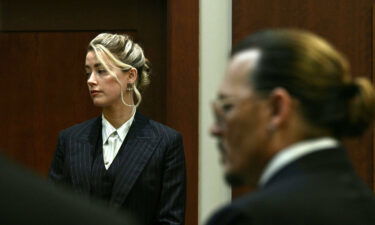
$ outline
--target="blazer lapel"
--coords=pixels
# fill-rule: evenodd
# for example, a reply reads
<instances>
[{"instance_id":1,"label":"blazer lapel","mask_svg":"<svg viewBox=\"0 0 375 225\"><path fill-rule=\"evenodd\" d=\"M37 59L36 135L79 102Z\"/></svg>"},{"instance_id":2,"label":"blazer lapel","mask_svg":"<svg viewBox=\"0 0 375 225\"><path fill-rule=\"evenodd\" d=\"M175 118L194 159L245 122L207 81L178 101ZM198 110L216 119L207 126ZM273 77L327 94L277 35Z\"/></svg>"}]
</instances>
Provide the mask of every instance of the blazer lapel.
<instances>
[{"instance_id":1,"label":"blazer lapel","mask_svg":"<svg viewBox=\"0 0 375 225\"><path fill-rule=\"evenodd\" d=\"M100 136L101 132L101 117L98 117L86 126L82 127L76 135L77 139L72 139L71 144L72 144L70 153L71 163L72 180L73 186L77 188L81 192L86 193L90 193L90 179L93 157L98 144L98 140L101 140Z\"/></svg>"},{"instance_id":2,"label":"blazer lapel","mask_svg":"<svg viewBox=\"0 0 375 225\"><path fill-rule=\"evenodd\" d=\"M151 127L150 128L149 120L138 113L136 113L134 121L129 131L127 138L128 139L124 149L125 150L118 173L119 175L116 179L113 188L111 200L111 204L120 206L125 200L131 189L152 155L152 154L159 143L161 139L156 135Z\"/></svg>"}]
</instances>

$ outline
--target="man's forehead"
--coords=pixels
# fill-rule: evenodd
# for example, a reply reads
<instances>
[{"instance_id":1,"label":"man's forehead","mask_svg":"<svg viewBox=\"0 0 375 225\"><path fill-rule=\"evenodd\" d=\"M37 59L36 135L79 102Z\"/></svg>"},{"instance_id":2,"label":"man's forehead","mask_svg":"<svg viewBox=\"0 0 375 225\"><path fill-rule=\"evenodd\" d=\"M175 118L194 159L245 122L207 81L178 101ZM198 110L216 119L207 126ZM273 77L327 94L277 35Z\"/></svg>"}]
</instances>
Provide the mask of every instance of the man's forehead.
<instances>
[{"instance_id":1,"label":"man's forehead","mask_svg":"<svg viewBox=\"0 0 375 225\"><path fill-rule=\"evenodd\" d=\"M248 75L250 70L254 67L258 60L260 56L260 51L256 49L250 49L252 50L247 50L239 53L233 56L230 60L227 69L226 75L219 90L219 95L224 95L228 96L232 95L236 95L243 91L248 91Z\"/></svg>"},{"instance_id":2,"label":"man's forehead","mask_svg":"<svg viewBox=\"0 0 375 225\"><path fill-rule=\"evenodd\" d=\"M230 70L234 70L238 72L242 72L246 71L247 72L256 65L259 60L260 56L260 50L256 49L250 49L248 50L242 51L234 55L231 59L229 63L228 68Z\"/></svg>"}]
</instances>

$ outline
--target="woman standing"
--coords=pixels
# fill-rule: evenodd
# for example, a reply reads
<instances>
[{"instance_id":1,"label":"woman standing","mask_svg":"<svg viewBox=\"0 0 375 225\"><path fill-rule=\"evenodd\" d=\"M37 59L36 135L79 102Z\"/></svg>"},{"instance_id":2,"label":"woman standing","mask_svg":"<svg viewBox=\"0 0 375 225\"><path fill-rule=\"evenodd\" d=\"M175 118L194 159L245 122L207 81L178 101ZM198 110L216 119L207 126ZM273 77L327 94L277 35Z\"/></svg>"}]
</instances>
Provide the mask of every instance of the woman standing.
<instances>
[{"instance_id":1,"label":"woman standing","mask_svg":"<svg viewBox=\"0 0 375 225\"><path fill-rule=\"evenodd\" d=\"M89 45L85 65L88 88L95 106L102 108L102 115L98 117L73 126L62 131L59 136L56 152L49 175L50 179L57 183L66 183L79 192L102 199L110 205L124 209L134 214L142 224L184 224L185 198L186 189L185 184L186 176L183 146L181 135L173 129L151 120L136 112L137 107L141 102L141 95L139 91L146 87L149 83L149 75L150 69L148 60L144 56L142 48L125 35L103 33L94 38Z\"/></svg>"}]
</instances>

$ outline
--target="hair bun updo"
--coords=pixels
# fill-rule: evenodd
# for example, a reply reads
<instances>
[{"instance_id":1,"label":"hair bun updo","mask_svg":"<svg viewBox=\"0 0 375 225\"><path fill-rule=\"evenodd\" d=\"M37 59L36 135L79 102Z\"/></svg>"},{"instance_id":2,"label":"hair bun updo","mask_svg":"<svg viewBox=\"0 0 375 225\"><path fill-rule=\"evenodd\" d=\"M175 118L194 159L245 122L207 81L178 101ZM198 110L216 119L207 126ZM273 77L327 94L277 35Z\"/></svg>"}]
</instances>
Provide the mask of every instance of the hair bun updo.
<instances>
[{"instance_id":1,"label":"hair bun updo","mask_svg":"<svg viewBox=\"0 0 375 225\"><path fill-rule=\"evenodd\" d=\"M95 51L96 55L98 52L103 53L117 66L122 69L126 70L132 68L137 69L138 77L135 85L134 86L134 92L138 100L137 107L141 101L142 97L140 91L143 91L150 83L151 65L148 59L144 56L144 52L142 48L136 43L131 39L131 37L125 34L119 34L101 33L94 38L90 43L88 47L88 51Z\"/></svg>"}]
</instances>

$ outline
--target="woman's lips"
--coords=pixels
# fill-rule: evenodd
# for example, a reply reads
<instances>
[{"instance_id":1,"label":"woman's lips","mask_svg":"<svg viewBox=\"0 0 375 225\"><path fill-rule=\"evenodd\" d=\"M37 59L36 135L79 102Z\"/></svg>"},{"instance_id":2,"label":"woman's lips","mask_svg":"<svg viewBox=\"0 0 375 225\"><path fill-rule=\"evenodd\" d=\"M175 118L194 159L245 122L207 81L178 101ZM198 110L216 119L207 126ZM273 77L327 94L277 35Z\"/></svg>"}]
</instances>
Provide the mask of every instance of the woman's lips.
<instances>
[{"instance_id":1,"label":"woman's lips","mask_svg":"<svg viewBox=\"0 0 375 225\"><path fill-rule=\"evenodd\" d=\"M93 97L94 96L100 93L100 91L95 90L91 90L90 93Z\"/></svg>"}]
</instances>

